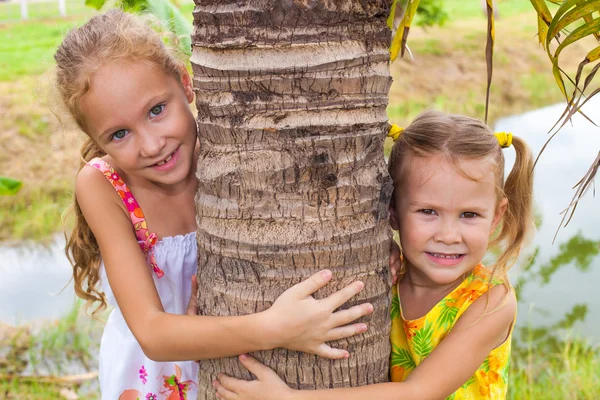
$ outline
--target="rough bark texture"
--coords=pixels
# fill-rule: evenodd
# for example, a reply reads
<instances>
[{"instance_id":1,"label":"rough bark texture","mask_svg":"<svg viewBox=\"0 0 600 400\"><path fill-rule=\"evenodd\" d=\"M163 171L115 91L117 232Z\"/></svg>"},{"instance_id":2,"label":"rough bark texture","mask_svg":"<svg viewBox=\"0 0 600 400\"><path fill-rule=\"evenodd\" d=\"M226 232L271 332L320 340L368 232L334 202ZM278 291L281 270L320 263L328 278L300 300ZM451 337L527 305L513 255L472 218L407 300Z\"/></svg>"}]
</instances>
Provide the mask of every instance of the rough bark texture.
<instances>
[{"instance_id":1,"label":"rough bark texture","mask_svg":"<svg viewBox=\"0 0 600 400\"><path fill-rule=\"evenodd\" d=\"M369 300L375 307L366 333L332 345L347 348L353 355L347 360L333 361L281 349L255 354L262 361L274 369L292 387L305 389L363 385L387 380L389 355L389 292L388 253L391 238L387 210L391 187L382 155L387 126L386 109L391 82L388 50L391 33L385 24L391 0L196 0L192 55L201 147L198 169L199 188L197 195L199 262L199 313L206 315L241 315L265 310L286 289L320 269L330 268L335 280L315 296L322 297L360 278L367 286L347 307ZM219 371L247 379L251 378L234 357L200 362L200 399L214 399L211 383Z\"/></svg>"}]
</instances>

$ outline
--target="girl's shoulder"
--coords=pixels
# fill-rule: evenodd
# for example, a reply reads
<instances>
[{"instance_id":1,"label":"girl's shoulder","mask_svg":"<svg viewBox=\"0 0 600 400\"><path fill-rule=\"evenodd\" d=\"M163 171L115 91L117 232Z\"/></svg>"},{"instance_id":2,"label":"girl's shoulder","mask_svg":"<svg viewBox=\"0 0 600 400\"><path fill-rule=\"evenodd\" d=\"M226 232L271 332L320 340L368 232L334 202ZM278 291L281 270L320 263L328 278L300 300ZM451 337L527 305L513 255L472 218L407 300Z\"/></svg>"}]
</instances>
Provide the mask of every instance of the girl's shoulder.
<instances>
[{"instance_id":1,"label":"girl's shoulder","mask_svg":"<svg viewBox=\"0 0 600 400\"><path fill-rule=\"evenodd\" d=\"M501 277L494 274L494 271L480 263L473 270L470 275L465 278L465 281L468 285L485 287L490 288L499 285L504 285L509 286L509 283L506 278Z\"/></svg>"},{"instance_id":2,"label":"girl's shoulder","mask_svg":"<svg viewBox=\"0 0 600 400\"><path fill-rule=\"evenodd\" d=\"M107 208L114 208L115 204L127 215L127 211L122 201L122 196L120 196L119 189L115 184L119 185L122 184L120 191L127 191L125 184L109 163L102 159L97 158L91 161L78 172L75 184L75 194L78 202L83 209L94 210L101 212Z\"/></svg>"}]
</instances>

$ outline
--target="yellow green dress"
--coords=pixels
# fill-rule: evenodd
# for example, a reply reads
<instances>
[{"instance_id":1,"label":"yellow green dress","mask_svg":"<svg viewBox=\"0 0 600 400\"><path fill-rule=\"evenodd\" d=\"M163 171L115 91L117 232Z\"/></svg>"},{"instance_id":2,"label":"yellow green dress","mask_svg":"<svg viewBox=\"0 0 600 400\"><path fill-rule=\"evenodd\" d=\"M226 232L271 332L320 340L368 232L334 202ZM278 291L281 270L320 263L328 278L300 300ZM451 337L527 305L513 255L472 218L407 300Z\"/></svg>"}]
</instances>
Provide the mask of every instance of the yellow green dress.
<instances>
[{"instance_id":1,"label":"yellow green dress","mask_svg":"<svg viewBox=\"0 0 600 400\"><path fill-rule=\"evenodd\" d=\"M413 370L428 356L450 331L456 322L469 306L489 289L491 272L480 263L465 280L435 306L424 316L415 320L404 320L396 286L394 286L391 308L391 318L392 322L390 339L392 344L391 367L391 381L396 382L403 382ZM446 400L505 399L507 388L512 329L509 336L505 342L491 352L472 377L455 392ZM493 279L490 286L502 284L499 280Z\"/></svg>"}]
</instances>

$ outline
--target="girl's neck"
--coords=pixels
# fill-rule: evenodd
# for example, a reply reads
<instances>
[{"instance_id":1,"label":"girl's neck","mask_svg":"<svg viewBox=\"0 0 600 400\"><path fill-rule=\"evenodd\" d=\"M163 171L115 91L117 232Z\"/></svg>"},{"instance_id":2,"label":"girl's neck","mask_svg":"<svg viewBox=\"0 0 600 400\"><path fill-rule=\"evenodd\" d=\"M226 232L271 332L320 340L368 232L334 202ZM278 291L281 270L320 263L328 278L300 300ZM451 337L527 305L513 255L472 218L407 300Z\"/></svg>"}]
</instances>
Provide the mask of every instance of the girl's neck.
<instances>
[{"instance_id":1,"label":"girl's neck","mask_svg":"<svg viewBox=\"0 0 600 400\"><path fill-rule=\"evenodd\" d=\"M461 276L453 282L442 284L433 282L411 266L407 264L406 271L398 285L403 317L408 320L413 320L418 319L424 316L449 294L460 285L469 274L469 272Z\"/></svg>"}]
</instances>

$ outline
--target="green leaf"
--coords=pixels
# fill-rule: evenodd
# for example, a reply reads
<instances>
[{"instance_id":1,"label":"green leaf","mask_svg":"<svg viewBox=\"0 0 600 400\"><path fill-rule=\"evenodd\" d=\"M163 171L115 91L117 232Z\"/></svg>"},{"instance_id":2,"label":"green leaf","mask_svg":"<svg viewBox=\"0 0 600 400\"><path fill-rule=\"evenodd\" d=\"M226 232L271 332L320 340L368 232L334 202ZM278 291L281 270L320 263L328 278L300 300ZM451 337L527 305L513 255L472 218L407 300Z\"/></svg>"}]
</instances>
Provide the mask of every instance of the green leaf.
<instances>
[{"instance_id":1,"label":"green leaf","mask_svg":"<svg viewBox=\"0 0 600 400\"><path fill-rule=\"evenodd\" d=\"M85 3L85 5L93 8L97 10L103 9L101 8L106 4L106 0L86 0Z\"/></svg>"},{"instance_id":2,"label":"green leaf","mask_svg":"<svg viewBox=\"0 0 600 400\"><path fill-rule=\"evenodd\" d=\"M412 369L416 368L416 364L412 357L408 351L400 348L394 344L392 344L392 353L391 362L392 366L400 366L406 369Z\"/></svg>"},{"instance_id":3,"label":"green leaf","mask_svg":"<svg viewBox=\"0 0 600 400\"><path fill-rule=\"evenodd\" d=\"M22 186L22 182L11 178L0 176L0 195L14 195L19 192Z\"/></svg>"},{"instance_id":4,"label":"green leaf","mask_svg":"<svg viewBox=\"0 0 600 400\"><path fill-rule=\"evenodd\" d=\"M466 389L469 386L475 382L475 378L472 376L471 376L468 381L464 383L461 387Z\"/></svg>"},{"instance_id":5,"label":"green leaf","mask_svg":"<svg viewBox=\"0 0 600 400\"><path fill-rule=\"evenodd\" d=\"M439 320L441 325L446 329L450 327L453 323L459 310L457 307L447 305L448 300L446 299L438 306L442 308L440 313Z\"/></svg>"},{"instance_id":6,"label":"green leaf","mask_svg":"<svg viewBox=\"0 0 600 400\"><path fill-rule=\"evenodd\" d=\"M146 5L144 10L158 17L162 23L180 38L180 42L181 48L187 56L191 56L191 35L193 27L190 22L186 19L178 8L168 0L146 0Z\"/></svg>"},{"instance_id":7,"label":"green leaf","mask_svg":"<svg viewBox=\"0 0 600 400\"><path fill-rule=\"evenodd\" d=\"M432 324L426 322L423 328L415 330L415 335L413 341L415 352L420 358L422 360L428 356L431 352L433 350L433 346L431 342L432 338L433 330Z\"/></svg>"},{"instance_id":8,"label":"green leaf","mask_svg":"<svg viewBox=\"0 0 600 400\"><path fill-rule=\"evenodd\" d=\"M398 295L395 292L392 298L390 309L390 318L395 320L398 316L399 318L400 311L400 307Z\"/></svg>"},{"instance_id":9,"label":"green leaf","mask_svg":"<svg viewBox=\"0 0 600 400\"><path fill-rule=\"evenodd\" d=\"M390 49L390 55L391 61L394 61L399 53L403 56L406 46L406 42L412 21L416 13L420 0L409 0L401 22L394 36Z\"/></svg>"}]
</instances>

